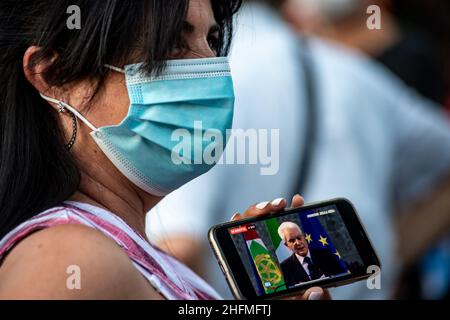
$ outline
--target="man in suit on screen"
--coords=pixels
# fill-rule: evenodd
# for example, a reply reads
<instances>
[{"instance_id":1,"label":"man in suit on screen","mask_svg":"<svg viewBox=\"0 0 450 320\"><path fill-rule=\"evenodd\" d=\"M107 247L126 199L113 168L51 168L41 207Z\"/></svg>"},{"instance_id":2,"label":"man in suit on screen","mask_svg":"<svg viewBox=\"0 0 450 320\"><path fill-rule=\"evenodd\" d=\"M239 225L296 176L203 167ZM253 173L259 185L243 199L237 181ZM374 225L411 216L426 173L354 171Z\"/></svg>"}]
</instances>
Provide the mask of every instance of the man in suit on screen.
<instances>
[{"instance_id":1,"label":"man in suit on screen","mask_svg":"<svg viewBox=\"0 0 450 320\"><path fill-rule=\"evenodd\" d=\"M310 249L301 228L296 223L290 222L283 222L278 229L278 234L285 244L293 253L290 257L281 262L281 266L287 287L291 287L297 284L319 279L346 272L333 254L329 249Z\"/></svg>"}]
</instances>

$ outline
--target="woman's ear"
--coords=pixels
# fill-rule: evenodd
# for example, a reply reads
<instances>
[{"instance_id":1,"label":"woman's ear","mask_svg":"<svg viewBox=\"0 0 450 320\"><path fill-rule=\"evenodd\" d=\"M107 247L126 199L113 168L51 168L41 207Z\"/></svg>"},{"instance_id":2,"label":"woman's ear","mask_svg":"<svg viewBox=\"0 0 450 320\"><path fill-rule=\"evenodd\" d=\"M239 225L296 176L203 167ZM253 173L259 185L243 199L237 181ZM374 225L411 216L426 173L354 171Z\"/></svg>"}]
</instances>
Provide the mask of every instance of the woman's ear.
<instances>
[{"instance_id":1,"label":"woman's ear","mask_svg":"<svg viewBox=\"0 0 450 320\"><path fill-rule=\"evenodd\" d=\"M32 63L32 58L37 52L41 50L41 48L36 46L30 46L26 51L23 58L23 68L26 79L35 87L38 92L44 93L49 90L49 86L45 79L43 75L45 71L54 60L55 59L50 59L46 61L42 61L36 64Z\"/></svg>"}]
</instances>

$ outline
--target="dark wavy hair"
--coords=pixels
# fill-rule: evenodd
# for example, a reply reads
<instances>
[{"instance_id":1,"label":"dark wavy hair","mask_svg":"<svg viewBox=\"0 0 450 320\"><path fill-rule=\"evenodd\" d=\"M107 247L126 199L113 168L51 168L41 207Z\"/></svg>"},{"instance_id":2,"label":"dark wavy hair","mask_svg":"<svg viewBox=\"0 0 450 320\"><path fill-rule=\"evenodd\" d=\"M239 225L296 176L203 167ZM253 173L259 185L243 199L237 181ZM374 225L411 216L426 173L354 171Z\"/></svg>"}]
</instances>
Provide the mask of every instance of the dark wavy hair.
<instances>
[{"instance_id":1,"label":"dark wavy hair","mask_svg":"<svg viewBox=\"0 0 450 320\"><path fill-rule=\"evenodd\" d=\"M100 90L107 74L104 65L108 64L122 66L129 63L138 47L145 71L156 74L162 71L168 56L174 51L183 47L182 33L189 4L187 0L0 0L0 239L17 225L44 210L48 209L69 198L79 188L80 174L72 154L64 149L64 136L55 112L40 97L38 91L26 80L23 69L23 56L28 47L35 45L41 49L31 58L30 65L55 58L43 75L50 86L61 86L76 81L88 79L96 82L96 93ZM215 44L218 55L227 55L232 37L232 18L239 8L241 0L210 0L219 28L219 40ZM81 10L82 29L71 30L67 27L68 9L71 5L77 5Z\"/></svg>"}]
</instances>

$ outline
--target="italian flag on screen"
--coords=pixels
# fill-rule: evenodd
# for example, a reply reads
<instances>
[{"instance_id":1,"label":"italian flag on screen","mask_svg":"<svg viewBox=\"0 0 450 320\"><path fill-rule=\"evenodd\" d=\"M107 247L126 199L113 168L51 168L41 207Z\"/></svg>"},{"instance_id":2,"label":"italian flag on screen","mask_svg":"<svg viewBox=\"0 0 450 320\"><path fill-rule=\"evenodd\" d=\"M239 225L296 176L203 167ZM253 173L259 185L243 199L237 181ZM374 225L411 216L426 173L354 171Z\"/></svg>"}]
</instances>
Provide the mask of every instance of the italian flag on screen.
<instances>
[{"instance_id":1,"label":"italian flag on screen","mask_svg":"<svg viewBox=\"0 0 450 320\"><path fill-rule=\"evenodd\" d=\"M283 276L277 261L273 258L262 240L255 229L245 231L244 236L245 240L259 277L261 281L266 294L285 289L285 284Z\"/></svg>"}]
</instances>

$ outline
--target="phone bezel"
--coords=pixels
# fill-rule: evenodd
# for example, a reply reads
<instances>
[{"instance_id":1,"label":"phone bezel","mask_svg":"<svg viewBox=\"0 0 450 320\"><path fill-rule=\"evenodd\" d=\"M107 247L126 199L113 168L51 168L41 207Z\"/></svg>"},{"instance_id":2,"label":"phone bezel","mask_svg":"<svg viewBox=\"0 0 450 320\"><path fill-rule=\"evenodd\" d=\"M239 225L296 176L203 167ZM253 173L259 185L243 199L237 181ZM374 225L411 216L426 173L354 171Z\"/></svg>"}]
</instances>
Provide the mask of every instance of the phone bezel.
<instances>
[{"instance_id":1,"label":"phone bezel","mask_svg":"<svg viewBox=\"0 0 450 320\"><path fill-rule=\"evenodd\" d=\"M318 286L326 288L338 286L362 280L368 278L371 274L366 273L362 274L352 274L336 278L320 280L309 282L294 288L287 289L279 293L266 294L261 296L257 295L249 278L246 272L241 271L246 269L235 247L232 239L228 231L229 228L264 220L274 215L265 216L250 218L237 221L220 224L211 228L209 232L209 240L211 245L233 294L238 299L247 299L252 300L281 298L291 296L313 286ZM362 260L366 270L368 266L375 265L381 269L381 264L378 256L353 204L348 200L344 198L339 198L308 204L298 208L289 209L277 214L280 216L288 215L335 204ZM225 251L224 248L231 248Z\"/></svg>"}]
</instances>

